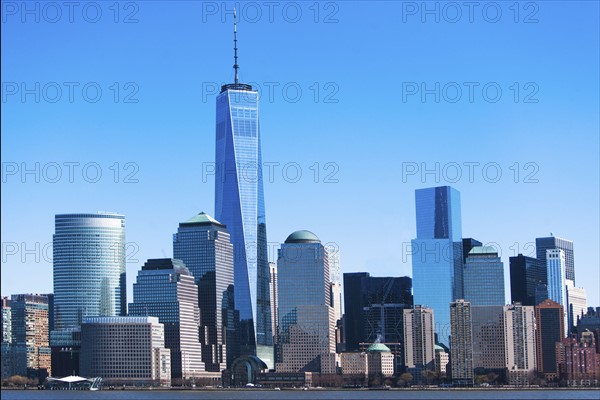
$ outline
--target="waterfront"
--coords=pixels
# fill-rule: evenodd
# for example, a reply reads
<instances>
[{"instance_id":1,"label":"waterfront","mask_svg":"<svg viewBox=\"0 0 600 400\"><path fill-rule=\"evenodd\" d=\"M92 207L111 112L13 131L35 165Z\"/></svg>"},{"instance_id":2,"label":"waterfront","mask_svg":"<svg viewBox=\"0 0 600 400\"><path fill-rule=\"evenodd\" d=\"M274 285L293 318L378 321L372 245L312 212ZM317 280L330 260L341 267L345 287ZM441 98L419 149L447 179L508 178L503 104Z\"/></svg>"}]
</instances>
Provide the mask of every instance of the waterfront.
<instances>
[{"instance_id":1,"label":"waterfront","mask_svg":"<svg viewBox=\"0 0 600 400\"><path fill-rule=\"evenodd\" d=\"M83 399L118 400L193 400L214 399L218 400L241 399L254 399L267 400L284 399L288 400L297 399L317 400L334 399L390 399L407 400L411 399L420 400L438 399L445 400L473 400L478 399L495 400L527 400L531 399L558 400L598 399L598 390L573 390L561 389L539 390L504 390L500 389L484 390L469 389L471 390L393 390L385 391L363 390L344 390L340 391L320 390L284 390L280 391L258 390L194 390L190 391L168 390L118 391L108 390L91 392L87 391L49 391L27 390L2 390L1 395L2 400L75 400Z\"/></svg>"}]
</instances>

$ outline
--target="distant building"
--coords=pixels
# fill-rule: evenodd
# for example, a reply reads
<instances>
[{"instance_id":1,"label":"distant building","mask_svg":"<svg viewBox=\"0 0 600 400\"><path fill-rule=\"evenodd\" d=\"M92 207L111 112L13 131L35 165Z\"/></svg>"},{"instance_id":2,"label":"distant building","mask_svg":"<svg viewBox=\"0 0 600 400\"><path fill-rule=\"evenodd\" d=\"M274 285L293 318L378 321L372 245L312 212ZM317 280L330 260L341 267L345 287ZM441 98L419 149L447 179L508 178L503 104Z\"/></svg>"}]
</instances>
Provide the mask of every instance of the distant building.
<instances>
[{"instance_id":1,"label":"distant building","mask_svg":"<svg viewBox=\"0 0 600 400\"><path fill-rule=\"evenodd\" d=\"M561 341L564 337L564 313L563 306L556 302L548 299L535 307L536 328L537 366L538 372L544 373L548 379L554 379L558 377L556 347L556 343Z\"/></svg>"},{"instance_id":2,"label":"distant building","mask_svg":"<svg viewBox=\"0 0 600 400\"><path fill-rule=\"evenodd\" d=\"M340 354L340 364L343 375L362 375L367 376L369 372L368 365L368 356L366 352L344 352Z\"/></svg>"},{"instance_id":3,"label":"distant building","mask_svg":"<svg viewBox=\"0 0 600 400\"><path fill-rule=\"evenodd\" d=\"M569 334L578 332L576 328L578 318L582 317L586 311L587 307L587 303L586 292L584 288L574 286L573 281L567 280L566 283L566 292L567 312L568 328Z\"/></svg>"},{"instance_id":4,"label":"distant building","mask_svg":"<svg viewBox=\"0 0 600 400\"><path fill-rule=\"evenodd\" d=\"M385 377L390 377L394 375L394 356L389 348L383 344L379 343L374 343L367 349L368 363L368 373L373 376L377 375Z\"/></svg>"},{"instance_id":5,"label":"distant building","mask_svg":"<svg viewBox=\"0 0 600 400\"><path fill-rule=\"evenodd\" d=\"M450 361L449 353L445 351L446 350L442 347L436 344L435 349L435 360L436 372L441 376L445 376L449 372L450 366L448 365Z\"/></svg>"},{"instance_id":6,"label":"distant building","mask_svg":"<svg viewBox=\"0 0 600 400\"><path fill-rule=\"evenodd\" d=\"M579 320L577 324L577 329L578 337L582 337L583 333L587 331L592 332L594 336L596 345L597 353L600 353L600 307L596 307L596 310L592 307L588 307L586 313Z\"/></svg>"},{"instance_id":7,"label":"distant building","mask_svg":"<svg viewBox=\"0 0 600 400\"><path fill-rule=\"evenodd\" d=\"M275 347L277 344L278 321L277 288L277 264L274 262L269 262L270 280L270 297L271 315L272 325L273 341Z\"/></svg>"},{"instance_id":8,"label":"distant building","mask_svg":"<svg viewBox=\"0 0 600 400\"><path fill-rule=\"evenodd\" d=\"M11 295L10 305L12 314L11 319L12 341L11 347L12 355L12 375L19 375L38 379L42 381L51 374L51 353L49 345L49 318L48 299L47 295L27 294Z\"/></svg>"},{"instance_id":9,"label":"distant building","mask_svg":"<svg viewBox=\"0 0 600 400\"><path fill-rule=\"evenodd\" d=\"M536 288L541 285L546 286L547 282L546 264L536 258L527 257L520 254L518 256L509 258L510 266L510 276L511 298L512 303L518 302L524 306L534 306L540 302L536 301ZM547 298L547 294L543 294L541 301Z\"/></svg>"},{"instance_id":10,"label":"distant building","mask_svg":"<svg viewBox=\"0 0 600 400\"><path fill-rule=\"evenodd\" d=\"M565 257L565 252L560 249L548 249L546 257L547 273L547 278L548 298L563 306L564 314L564 336L566 336L568 332L567 295L566 292L567 285L567 281L565 277L566 268Z\"/></svg>"},{"instance_id":11,"label":"distant building","mask_svg":"<svg viewBox=\"0 0 600 400\"><path fill-rule=\"evenodd\" d=\"M0 359L1 363L1 379L5 379L12 375L12 353L11 349L12 341L12 311L8 297L2 297L1 302L1 330L2 328L1 337L1 355Z\"/></svg>"},{"instance_id":12,"label":"distant building","mask_svg":"<svg viewBox=\"0 0 600 400\"><path fill-rule=\"evenodd\" d=\"M451 331L451 365L452 381L455 386L472 386L474 381L473 354L473 339L471 309L470 303L459 298L457 301L450 303Z\"/></svg>"},{"instance_id":13,"label":"distant building","mask_svg":"<svg viewBox=\"0 0 600 400\"><path fill-rule=\"evenodd\" d=\"M530 384L532 381L536 367L535 318L534 306L524 306L516 302L515 304L503 307L503 312L504 322L503 326L504 332L504 344L506 355L507 380L510 385L523 386Z\"/></svg>"},{"instance_id":14,"label":"distant building","mask_svg":"<svg viewBox=\"0 0 600 400\"><path fill-rule=\"evenodd\" d=\"M566 379L568 386L597 386L600 381L600 369L599 367L600 355L596 353L596 349L595 338L591 332L585 332L579 342L575 337L565 338L560 342L556 344L557 359L559 364L558 368L561 378Z\"/></svg>"},{"instance_id":15,"label":"distant building","mask_svg":"<svg viewBox=\"0 0 600 400\"><path fill-rule=\"evenodd\" d=\"M439 342L449 346L450 324L450 318L448 304L456 299L463 298L463 262L460 193L456 190L448 186L419 189L415 191L417 236L411 243L414 304L426 305L434 310L436 319L435 333Z\"/></svg>"},{"instance_id":16,"label":"distant building","mask_svg":"<svg viewBox=\"0 0 600 400\"><path fill-rule=\"evenodd\" d=\"M303 230L292 233L281 246L278 253L277 269L278 273L278 300L279 332L276 363L276 372L320 372L320 356L335 352L335 318L330 296L330 279L327 252L316 235L311 232Z\"/></svg>"},{"instance_id":17,"label":"distant building","mask_svg":"<svg viewBox=\"0 0 600 400\"><path fill-rule=\"evenodd\" d=\"M214 372L220 372L231 365L232 361L240 356L240 346L239 311L235 308L234 299L234 251L227 228L208 214L202 212L188 220L179 224L178 230L173 239L173 250L174 258L182 260L193 276L197 287L197 303L200 310L200 342L202 346L202 360L207 371Z\"/></svg>"},{"instance_id":18,"label":"distant building","mask_svg":"<svg viewBox=\"0 0 600 400\"><path fill-rule=\"evenodd\" d=\"M155 316L164 327L164 337L165 347L170 350L171 374L171 379L174 384L180 384L182 379L203 376L205 369L202 360L202 351L199 339L200 313L198 306L198 289L190 272L181 260L173 259L149 259L142 267L133 286L133 302L129 306L130 316Z\"/></svg>"},{"instance_id":19,"label":"distant building","mask_svg":"<svg viewBox=\"0 0 600 400\"><path fill-rule=\"evenodd\" d=\"M503 264L495 248L488 246L478 246L472 248L467 256L463 272L463 283L464 299L469 302L473 306L503 306L505 302L504 279L504 269Z\"/></svg>"},{"instance_id":20,"label":"distant building","mask_svg":"<svg viewBox=\"0 0 600 400\"><path fill-rule=\"evenodd\" d=\"M537 258L540 259L546 266L547 254L547 250L552 249L559 249L564 252L565 262L565 279L575 282L574 255L573 246L573 242L569 240L552 236L550 237L536 238L536 248Z\"/></svg>"},{"instance_id":21,"label":"distant building","mask_svg":"<svg viewBox=\"0 0 600 400\"><path fill-rule=\"evenodd\" d=\"M82 323L81 370L82 375L88 377L101 377L106 385L141 385L166 386L170 385L170 350L164 347L164 326L158 322L158 318L154 317L86 317Z\"/></svg>"},{"instance_id":22,"label":"distant building","mask_svg":"<svg viewBox=\"0 0 600 400\"><path fill-rule=\"evenodd\" d=\"M435 354L434 313L432 309L417 305L412 309L404 310L404 316L403 320L404 326L405 364L407 370L413 375L415 382L422 382L422 374L424 370L435 371Z\"/></svg>"}]
</instances>

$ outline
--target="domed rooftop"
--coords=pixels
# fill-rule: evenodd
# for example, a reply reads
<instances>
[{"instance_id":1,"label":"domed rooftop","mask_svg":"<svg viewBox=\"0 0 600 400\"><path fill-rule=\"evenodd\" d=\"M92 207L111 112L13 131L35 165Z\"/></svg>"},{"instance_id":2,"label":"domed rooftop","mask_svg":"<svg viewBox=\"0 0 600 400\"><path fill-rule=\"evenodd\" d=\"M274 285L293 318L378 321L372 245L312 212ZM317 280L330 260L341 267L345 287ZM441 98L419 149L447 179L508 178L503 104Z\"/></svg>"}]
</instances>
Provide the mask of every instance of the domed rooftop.
<instances>
[{"instance_id":1,"label":"domed rooftop","mask_svg":"<svg viewBox=\"0 0 600 400\"><path fill-rule=\"evenodd\" d=\"M285 242L286 243L320 243L320 239L313 233L307 230L299 230L289 235Z\"/></svg>"},{"instance_id":2,"label":"domed rooftop","mask_svg":"<svg viewBox=\"0 0 600 400\"><path fill-rule=\"evenodd\" d=\"M391 352L391 350L385 345L381 343L374 343L367 348L367 352Z\"/></svg>"},{"instance_id":3,"label":"domed rooftop","mask_svg":"<svg viewBox=\"0 0 600 400\"><path fill-rule=\"evenodd\" d=\"M186 221L181 223L180 225L215 225L223 227L225 226L219 222L216 220L208 214L204 212L200 212L200 213L191 218Z\"/></svg>"},{"instance_id":4,"label":"domed rooftop","mask_svg":"<svg viewBox=\"0 0 600 400\"><path fill-rule=\"evenodd\" d=\"M437 352L445 352L445 349L442 347L436 344L434 347L434 351Z\"/></svg>"}]
</instances>

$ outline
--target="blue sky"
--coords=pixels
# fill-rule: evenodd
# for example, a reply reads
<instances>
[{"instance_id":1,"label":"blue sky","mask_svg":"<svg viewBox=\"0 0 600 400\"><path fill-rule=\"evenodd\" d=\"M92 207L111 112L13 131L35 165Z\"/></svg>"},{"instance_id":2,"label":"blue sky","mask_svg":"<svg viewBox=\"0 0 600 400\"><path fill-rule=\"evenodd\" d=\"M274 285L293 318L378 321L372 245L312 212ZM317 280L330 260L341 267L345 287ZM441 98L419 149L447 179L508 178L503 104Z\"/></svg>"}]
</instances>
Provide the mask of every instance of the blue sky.
<instances>
[{"instance_id":1,"label":"blue sky","mask_svg":"<svg viewBox=\"0 0 600 400\"><path fill-rule=\"evenodd\" d=\"M238 4L241 81L257 83L262 93L260 108L263 160L275 166L272 182L265 184L268 236L272 252L293 230L308 229L340 248L342 272L369 271L373 275L411 275L410 256L403 250L415 235L414 189L450 184L461 192L463 235L499 246L508 276L508 256L531 253L535 238L552 234L574 240L577 285L587 288L589 305L599 305L599 9L598 2L497 2L482 2L471 12L463 2L450 3L422 2L343 2L279 2L272 10L269 1ZM52 291L51 243L55 213L113 211L126 214L129 289L145 259L172 255L172 235L180 222L201 211L214 213L214 179L202 173L214 160L215 86L232 81L232 2L142 1L120 2L118 16L113 2L81 2L72 12L60 2L34 2L27 14L20 2L3 2L2 39L2 294ZM24 168L35 170L39 162L39 173L21 174Z\"/></svg>"}]
</instances>

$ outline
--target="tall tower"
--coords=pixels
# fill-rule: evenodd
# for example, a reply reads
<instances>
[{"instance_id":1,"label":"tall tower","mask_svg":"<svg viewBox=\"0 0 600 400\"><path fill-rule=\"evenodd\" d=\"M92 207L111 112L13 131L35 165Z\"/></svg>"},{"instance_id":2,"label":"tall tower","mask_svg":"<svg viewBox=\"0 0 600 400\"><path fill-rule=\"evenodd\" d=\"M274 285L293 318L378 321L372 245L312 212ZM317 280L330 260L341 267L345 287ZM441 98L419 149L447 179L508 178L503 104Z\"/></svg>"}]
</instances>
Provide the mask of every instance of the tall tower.
<instances>
[{"instance_id":1,"label":"tall tower","mask_svg":"<svg viewBox=\"0 0 600 400\"><path fill-rule=\"evenodd\" d=\"M474 377L473 360L473 338L471 314L471 307L470 303L460 299L450 304L451 330L451 358L452 380L454 385L459 386L472 386Z\"/></svg>"},{"instance_id":2,"label":"tall tower","mask_svg":"<svg viewBox=\"0 0 600 400\"><path fill-rule=\"evenodd\" d=\"M536 238L536 255L546 266L547 250L552 249L560 249L564 251L565 263L565 279L575 282L574 255L573 242L569 240L557 237L551 236L550 237Z\"/></svg>"},{"instance_id":3,"label":"tall tower","mask_svg":"<svg viewBox=\"0 0 600 400\"><path fill-rule=\"evenodd\" d=\"M200 341L202 345L202 356L207 371L214 372L222 372L239 354L239 348L236 338L236 331L238 322L237 313L234 307L233 247L230 242L230 237L225 226L207 214L202 212L188 220L179 224L178 232L174 235L173 248L174 257L183 261L194 277L197 288L197 301L200 311Z\"/></svg>"},{"instance_id":4,"label":"tall tower","mask_svg":"<svg viewBox=\"0 0 600 400\"><path fill-rule=\"evenodd\" d=\"M259 123L258 92L254 90L251 85L239 83L237 53L237 27L234 19L234 58L235 82L230 84L223 85L216 101L216 166L215 189L215 218L228 227L231 242L234 247L234 269L235 305L240 315L240 355L255 355L265 362L269 368L273 368L274 362L269 287L269 273L260 135Z\"/></svg>"},{"instance_id":5,"label":"tall tower","mask_svg":"<svg viewBox=\"0 0 600 400\"><path fill-rule=\"evenodd\" d=\"M436 321L435 332L439 342L449 346L450 324L449 303L459 298L463 298L463 281L462 277L463 263L460 193L455 189L448 186L420 189L415 191L417 236L412 242L412 269L414 304L420 304L434 309Z\"/></svg>"},{"instance_id":6,"label":"tall tower","mask_svg":"<svg viewBox=\"0 0 600 400\"><path fill-rule=\"evenodd\" d=\"M465 261L463 273L463 283L464 299L469 302L472 306L503 306L505 302L504 277L504 266L497 252L493 247L487 246L476 246L471 249Z\"/></svg>"},{"instance_id":7,"label":"tall tower","mask_svg":"<svg viewBox=\"0 0 600 400\"><path fill-rule=\"evenodd\" d=\"M419 305L415 305L414 309L408 309L404 310L403 322L404 326L405 366L411 374L416 375L416 381L421 383L423 371L427 369L433 371L435 367L434 319L434 312L432 309L423 307Z\"/></svg>"},{"instance_id":8,"label":"tall tower","mask_svg":"<svg viewBox=\"0 0 600 400\"><path fill-rule=\"evenodd\" d=\"M330 297L330 279L327 252L316 235L310 231L302 230L290 234L279 251L277 264L278 276L278 310L279 323L278 350L276 368L277 372L321 372L321 357L335 352L335 326L334 311Z\"/></svg>"}]
</instances>

